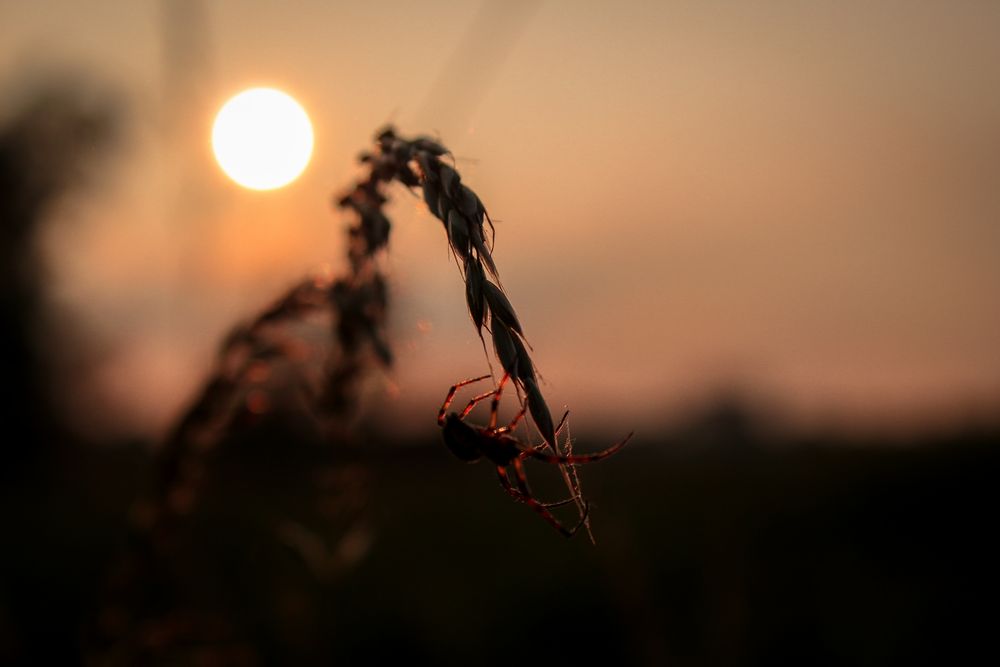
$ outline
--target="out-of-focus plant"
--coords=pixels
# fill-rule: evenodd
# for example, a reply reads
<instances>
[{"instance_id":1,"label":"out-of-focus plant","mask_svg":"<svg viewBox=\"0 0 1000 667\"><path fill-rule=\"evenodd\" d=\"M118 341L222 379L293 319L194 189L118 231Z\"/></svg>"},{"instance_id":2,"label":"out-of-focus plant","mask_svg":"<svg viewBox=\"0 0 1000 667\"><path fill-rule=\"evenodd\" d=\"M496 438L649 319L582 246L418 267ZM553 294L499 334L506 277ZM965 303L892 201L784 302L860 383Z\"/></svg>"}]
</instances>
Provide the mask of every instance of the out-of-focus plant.
<instances>
[{"instance_id":1,"label":"out-of-focus plant","mask_svg":"<svg viewBox=\"0 0 1000 667\"><path fill-rule=\"evenodd\" d=\"M120 134L121 116L117 99L84 79L44 76L42 82L23 87L19 94L11 90L5 101L9 107L0 111L0 355L3 359L4 376L0 397L6 428L23 436L4 440L8 458L27 456L38 445L47 440L57 421L57 410L53 409L46 365L48 356L42 332L44 268L36 243L40 227L66 195L86 184Z\"/></svg>"}]
</instances>

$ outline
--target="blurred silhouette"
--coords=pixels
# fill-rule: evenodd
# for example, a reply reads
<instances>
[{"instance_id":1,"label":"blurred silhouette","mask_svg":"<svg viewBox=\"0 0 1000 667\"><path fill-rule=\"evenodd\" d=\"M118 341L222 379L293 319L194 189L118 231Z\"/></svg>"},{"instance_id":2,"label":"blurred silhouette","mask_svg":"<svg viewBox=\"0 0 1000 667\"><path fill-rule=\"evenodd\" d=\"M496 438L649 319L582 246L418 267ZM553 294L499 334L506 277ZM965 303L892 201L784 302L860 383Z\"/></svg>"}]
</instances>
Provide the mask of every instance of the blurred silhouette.
<instances>
[{"instance_id":1,"label":"blurred silhouette","mask_svg":"<svg viewBox=\"0 0 1000 667\"><path fill-rule=\"evenodd\" d=\"M2 401L5 427L20 437L3 439L8 471L12 461L36 454L58 427L58 416L53 409L46 370L46 350L42 348L45 271L35 240L48 215L66 195L84 185L100 159L106 155L118 133L121 115L113 99L76 79L55 77L19 95L22 100L0 120L0 354L3 358Z\"/></svg>"}]
</instances>

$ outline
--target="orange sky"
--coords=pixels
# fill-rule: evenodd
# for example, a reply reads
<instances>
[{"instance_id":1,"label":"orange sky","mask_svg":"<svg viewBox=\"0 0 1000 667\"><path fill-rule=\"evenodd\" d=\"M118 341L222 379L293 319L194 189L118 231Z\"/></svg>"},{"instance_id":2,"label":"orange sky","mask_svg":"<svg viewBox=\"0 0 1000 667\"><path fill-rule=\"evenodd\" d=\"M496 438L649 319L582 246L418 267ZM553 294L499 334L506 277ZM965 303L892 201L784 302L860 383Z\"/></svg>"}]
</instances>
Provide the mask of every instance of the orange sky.
<instances>
[{"instance_id":1,"label":"orange sky","mask_svg":"<svg viewBox=\"0 0 1000 667\"><path fill-rule=\"evenodd\" d=\"M498 221L496 259L544 374L550 404L572 406L574 431L625 432L635 423L663 419L731 386L783 411L790 425L912 429L998 410L1000 395L1000 4L975 2L649 3L554 2L479 6L475 3L209 2L0 2L0 82L9 90L45 67L71 66L122 89L131 104L130 142L97 192L51 228L46 240L56 293L112 348L91 395L130 429L154 433L193 391L219 337L236 318L251 313L286 284L321 263L341 261L343 219L329 210L329 195L352 180L355 156L380 124L392 119L406 132L437 132L459 158L458 167ZM396 296L393 325L398 354L396 410L419 418L434 412L450 382L483 371L482 353L465 310L460 280L447 255L441 227L402 190L391 207L396 219L389 263ZM208 154L210 116L227 97L251 85L274 85L296 96L313 117L317 142L312 165L293 186L268 194L239 189L219 174ZM164 31L166 7L203 9L202 29Z\"/></svg>"}]
</instances>

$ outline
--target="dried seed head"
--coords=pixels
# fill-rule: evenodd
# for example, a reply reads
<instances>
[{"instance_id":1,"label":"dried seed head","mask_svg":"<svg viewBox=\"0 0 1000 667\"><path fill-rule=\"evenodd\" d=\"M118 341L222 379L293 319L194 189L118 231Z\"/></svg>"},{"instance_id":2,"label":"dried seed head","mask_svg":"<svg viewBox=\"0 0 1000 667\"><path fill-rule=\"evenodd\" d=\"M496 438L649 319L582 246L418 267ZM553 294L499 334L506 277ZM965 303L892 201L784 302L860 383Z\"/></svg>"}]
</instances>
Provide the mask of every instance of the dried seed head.
<instances>
[{"instance_id":1,"label":"dried seed head","mask_svg":"<svg viewBox=\"0 0 1000 667\"><path fill-rule=\"evenodd\" d=\"M439 157L449 153L449 151L439 143L428 137L424 136L418 136L411 142L418 150L430 153L436 157Z\"/></svg>"},{"instance_id":2,"label":"dried seed head","mask_svg":"<svg viewBox=\"0 0 1000 667\"><path fill-rule=\"evenodd\" d=\"M418 152L415 157L423 177L425 181L440 182L440 178L438 174L438 169L442 163L434 158L431 154L424 152Z\"/></svg>"},{"instance_id":3,"label":"dried seed head","mask_svg":"<svg viewBox=\"0 0 1000 667\"><path fill-rule=\"evenodd\" d=\"M514 344L512 335L502 321L494 321L491 326L495 352L505 372L509 374L516 382L519 381L518 368L518 355Z\"/></svg>"},{"instance_id":4,"label":"dried seed head","mask_svg":"<svg viewBox=\"0 0 1000 667\"><path fill-rule=\"evenodd\" d=\"M397 139L395 143L392 146L392 153L390 154L392 158L392 163L394 167L409 162L413 155L413 148L409 143Z\"/></svg>"},{"instance_id":5,"label":"dried seed head","mask_svg":"<svg viewBox=\"0 0 1000 667\"><path fill-rule=\"evenodd\" d=\"M440 197L440 188L436 181L425 179L422 186L424 200L432 214L436 217L440 219L444 217L440 211L438 204Z\"/></svg>"},{"instance_id":6,"label":"dried seed head","mask_svg":"<svg viewBox=\"0 0 1000 667\"><path fill-rule=\"evenodd\" d=\"M482 231L482 226L478 224L470 224L469 229L472 242L475 248L480 261L484 263L491 275L499 281L498 272L490 251L487 247L484 240Z\"/></svg>"},{"instance_id":7,"label":"dried seed head","mask_svg":"<svg viewBox=\"0 0 1000 667\"><path fill-rule=\"evenodd\" d=\"M369 254L387 245L391 226L389 219L379 209L373 208L368 208L362 213L361 222L361 229L368 247Z\"/></svg>"},{"instance_id":8,"label":"dried seed head","mask_svg":"<svg viewBox=\"0 0 1000 667\"><path fill-rule=\"evenodd\" d=\"M500 286L498 272L491 253L492 242L487 246L483 229L484 222L488 222L495 235L495 228L482 202L475 192L461 182L461 177L453 167L441 161L439 157L449 153L443 145L425 136L419 136L410 141L400 138L390 126L380 132L377 140L382 157L390 162L392 174L388 176L412 187L415 180L419 180L424 200L432 214L443 222L450 245L463 262L467 302L472 320L481 338L483 328L489 321L493 336L494 350L502 366L516 384L524 389L530 413L546 441L555 448L555 434L550 411L538 387L535 369L523 340L523 330L512 305ZM409 166L412 160L419 168L418 174ZM486 279L487 271L497 283Z\"/></svg>"},{"instance_id":9,"label":"dried seed head","mask_svg":"<svg viewBox=\"0 0 1000 667\"><path fill-rule=\"evenodd\" d=\"M523 331L512 306L506 296L496 285L489 281L485 281L483 287L483 292L493 318L498 319L503 322L511 329L518 334L523 337Z\"/></svg>"},{"instance_id":10,"label":"dried seed head","mask_svg":"<svg viewBox=\"0 0 1000 667\"><path fill-rule=\"evenodd\" d=\"M420 185L420 180L417 174L412 169L407 161L397 166L396 178L401 182L408 187L416 187Z\"/></svg>"},{"instance_id":11,"label":"dried seed head","mask_svg":"<svg viewBox=\"0 0 1000 667\"><path fill-rule=\"evenodd\" d=\"M456 210L452 209L449 213L447 220L447 231L450 243L458 255L464 262L468 259L470 251L470 239L469 228L467 222Z\"/></svg>"},{"instance_id":12,"label":"dried seed head","mask_svg":"<svg viewBox=\"0 0 1000 667\"><path fill-rule=\"evenodd\" d=\"M487 308L485 299L484 286L487 282L482 267L478 261L466 261L465 268L466 290L466 296L470 314L477 330L477 334L482 338L482 328L485 322Z\"/></svg>"},{"instance_id":13,"label":"dried seed head","mask_svg":"<svg viewBox=\"0 0 1000 667\"><path fill-rule=\"evenodd\" d=\"M546 443L556 450L556 438L554 426L550 411L539 389L536 381L532 379L524 382L524 387L530 412L533 420Z\"/></svg>"},{"instance_id":14,"label":"dried seed head","mask_svg":"<svg viewBox=\"0 0 1000 667\"><path fill-rule=\"evenodd\" d=\"M439 172L439 177L445 193L449 198L456 199L459 194L459 189L461 185L460 177L454 169L447 165L439 162L438 166Z\"/></svg>"},{"instance_id":15,"label":"dried seed head","mask_svg":"<svg viewBox=\"0 0 1000 667\"><path fill-rule=\"evenodd\" d=\"M375 273L372 277L369 283L373 302L383 308L387 306L389 293L388 284L384 276L379 273Z\"/></svg>"},{"instance_id":16,"label":"dried seed head","mask_svg":"<svg viewBox=\"0 0 1000 667\"><path fill-rule=\"evenodd\" d=\"M458 190L457 194L454 198L460 211L471 220L477 221L481 225L482 223L481 202L472 190L463 184Z\"/></svg>"},{"instance_id":17,"label":"dried seed head","mask_svg":"<svg viewBox=\"0 0 1000 667\"><path fill-rule=\"evenodd\" d=\"M395 128L392 124L387 124L378 130L375 136L376 140L380 147L387 145L396 138Z\"/></svg>"},{"instance_id":18,"label":"dried seed head","mask_svg":"<svg viewBox=\"0 0 1000 667\"><path fill-rule=\"evenodd\" d=\"M376 332L372 330L370 338L374 352L380 363L386 367L391 367L393 363L393 355L389 344Z\"/></svg>"},{"instance_id":19,"label":"dried seed head","mask_svg":"<svg viewBox=\"0 0 1000 667\"><path fill-rule=\"evenodd\" d=\"M524 383L530 381L536 381L536 378L534 366L520 337L511 333L511 341L518 359L518 374L516 379Z\"/></svg>"},{"instance_id":20,"label":"dried seed head","mask_svg":"<svg viewBox=\"0 0 1000 667\"><path fill-rule=\"evenodd\" d=\"M223 357L230 351L234 349L251 343L253 339L252 325L239 325L229 332L220 345L217 353L219 357Z\"/></svg>"},{"instance_id":21,"label":"dried seed head","mask_svg":"<svg viewBox=\"0 0 1000 667\"><path fill-rule=\"evenodd\" d=\"M505 323L497 319L491 319L491 326L495 351L502 366L516 384L521 386L528 381L535 381L535 371L530 358L519 337L511 331Z\"/></svg>"}]
</instances>

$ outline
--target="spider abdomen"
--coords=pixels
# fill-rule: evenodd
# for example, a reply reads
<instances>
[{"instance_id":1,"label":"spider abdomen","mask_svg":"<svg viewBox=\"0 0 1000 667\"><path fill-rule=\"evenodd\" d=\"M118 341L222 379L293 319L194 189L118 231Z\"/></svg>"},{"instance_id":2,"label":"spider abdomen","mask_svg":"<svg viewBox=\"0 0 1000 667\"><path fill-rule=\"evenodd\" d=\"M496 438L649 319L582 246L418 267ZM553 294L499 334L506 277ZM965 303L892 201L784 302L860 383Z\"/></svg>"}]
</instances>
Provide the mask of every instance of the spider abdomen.
<instances>
[{"instance_id":1,"label":"spider abdomen","mask_svg":"<svg viewBox=\"0 0 1000 667\"><path fill-rule=\"evenodd\" d=\"M442 434L446 445L457 458L467 462L476 462L484 455L481 449L481 437L475 429L462 421L458 415L454 412L447 415L442 428Z\"/></svg>"},{"instance_id":2,"label":"spider abdomen","mask_svg":"<svg viewBox=\"0 0 1000 667\"><path fill-rule=\"evenodd\" d=\"M495 464L501 466L506 466L512 463L519 456L520 452L513 439L505 435L497 435L489 431L479 433L479 441L478 446L483 455Z\"/></svg>"}]
</instances>

